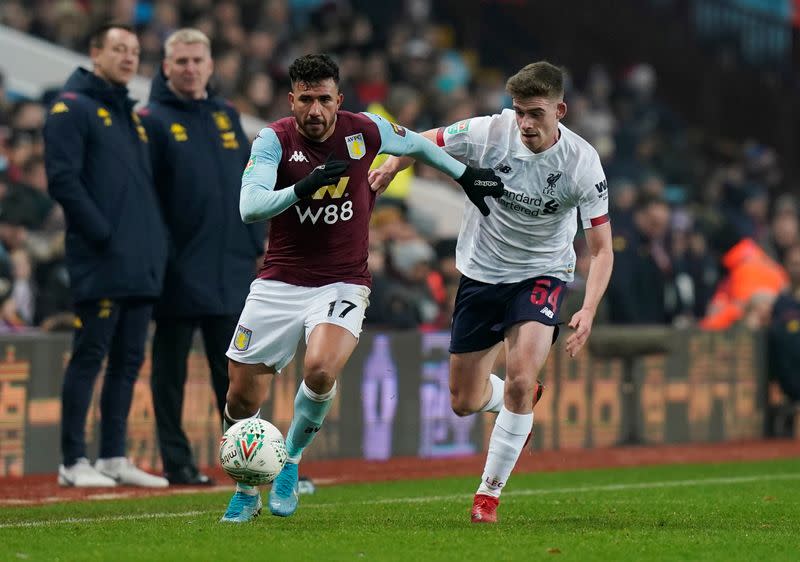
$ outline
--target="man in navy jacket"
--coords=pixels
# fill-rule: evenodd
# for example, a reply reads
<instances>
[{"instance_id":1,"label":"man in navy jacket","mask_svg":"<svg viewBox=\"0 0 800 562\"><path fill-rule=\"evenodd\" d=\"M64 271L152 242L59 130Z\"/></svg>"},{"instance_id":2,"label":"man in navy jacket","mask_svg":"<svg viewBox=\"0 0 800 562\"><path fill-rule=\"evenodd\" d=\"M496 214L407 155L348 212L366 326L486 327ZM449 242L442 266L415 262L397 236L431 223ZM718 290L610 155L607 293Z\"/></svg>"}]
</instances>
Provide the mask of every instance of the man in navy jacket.
<instances>
[{"instance_id":1,"label":"man in navy jacket","mask_svg":"<svg viewBox=\"0 0 800 562\"><path fill-rule=\"evenodd\" d=\"M79 68L72 74L51 107L45 128L45 154L49 193L63 208L67 222L66 257L77 320L72 355L63 380L61 438L63 462L59 469L59 484L66 486L112 486L122 484L164 488L168 481L139 470L125 456L126 425L136 379L143 361L146 336L154 302L161 291L166 260L166 233L158 206L148 154L148 138L128 96L127 85L138 69L140 43L130 27L112 24L101 27L91 38L90 53L94 70ZM105 357L109 356L100 400L101 426L99 458L94 467L87 461L84 430L95 380Z\"/></svg>"},{"instance_id":2,"label":"man in navy jacket","mask_svg":"<svg viewBox=\"0 0 800 562\"><path fill-rule=\"evenodd\" d=\"M264 225L244 225L239 215L239 196L242 172L249 158L249 142L242 129L238 113L226 101L209 91L208 82L213 70L209 39L196 29L180 29L166 39L163 69L153 80L148 107L140 112L149 136L156 185L170 237L170 251L163 294L156 307L156 330L153 343L152 391L161 450L166 475L171 484L211 484L211 480L198 471L181 419L187 370L187 360L195 330L200 328L220 417L225 404L228 385L226 352L255 273L257 258L263 253Z\"/></svg>"}]
</instances>

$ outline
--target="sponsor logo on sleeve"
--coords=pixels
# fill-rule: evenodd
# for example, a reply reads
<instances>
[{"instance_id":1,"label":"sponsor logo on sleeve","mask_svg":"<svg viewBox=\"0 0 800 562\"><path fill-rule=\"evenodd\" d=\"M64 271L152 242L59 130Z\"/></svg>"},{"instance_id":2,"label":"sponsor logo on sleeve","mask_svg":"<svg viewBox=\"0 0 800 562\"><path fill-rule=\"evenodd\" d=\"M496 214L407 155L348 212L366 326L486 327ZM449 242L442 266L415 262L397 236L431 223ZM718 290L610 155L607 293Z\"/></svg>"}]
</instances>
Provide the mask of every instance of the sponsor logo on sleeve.
<instances>
[{"instance_id":1,"label":"sponsor logo on sleeve","mask_svg":"<svg viewBox=\"0 0 800 562\"><path fill-rule=\"evenodd\" d=\"M471 120L463 120L452 125L447 129L447 133L453 135L467 132L469 129Z\"/></svg>"},{"instance_id":2,"label":"sponsor logo on sleeve","mask_svg":"<svg viewBox=\"0 0 800 562\"><path fill-rule=\"evenodd\" d=\"M389 121L390 125L391 125L394 132L398 135L402 137L406 137L406 130L405 128L400 126L393 122Z\"/></svg>"},{"instance_id":3,"label":"sponsor logo on sleeve","mask_svg":"<svg viewBox=\"0 0 800 562\"><path fill-rule=\"evenodd\" d=\"M595 188L598 194L598 198L604 200L608 199L608 189L607 180L603 179L600 183L595 184Z\"/></svg>"},{"instance_id":4,"label":"sponsor logo on sleeve","mask_svg":"<svg viewBox=\"0 0 800 562\"><path fill-rule=\"evenodd\" d=\"M245 177L249 175L252 171L255 165L257 160L255 156L252 156L248 161L243 173L243 177Z\"/></svg>"}]
</instances>

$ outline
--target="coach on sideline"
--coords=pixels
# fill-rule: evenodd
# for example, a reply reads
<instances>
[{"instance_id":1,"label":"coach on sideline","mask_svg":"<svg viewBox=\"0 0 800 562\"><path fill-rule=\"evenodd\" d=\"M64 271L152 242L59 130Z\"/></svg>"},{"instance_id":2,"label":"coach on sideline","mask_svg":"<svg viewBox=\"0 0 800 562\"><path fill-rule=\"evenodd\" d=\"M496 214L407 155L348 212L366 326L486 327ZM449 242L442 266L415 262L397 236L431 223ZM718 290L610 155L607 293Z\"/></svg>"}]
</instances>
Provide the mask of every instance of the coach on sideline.
<instances>
[{"instance_id":1,"label":"coach on sideline","mask_svg":"<svg viewBox=\"0 0 800 562\"><path fill-rule=\"evenodd\" d=\"M237 111L207 88L213 69L209 39L197 29L180 29L169 36L164 44L165 56L161 71L152 82L149 104L140 113L151 140L151 152L156 186L170 238L170 250L163 294L155 309L156 329L153 344L152 390L159 441L166 476L171 484L212 484L212 480L199 472L181 422L188 357L195 329L200 329L211 374L211 380L220 416L225 404L228 385L226 352L256 270L256 259L263 253L265 225L245 225L240 219L239 200L241 177L249 156L249 140L245 137Z\"/></svg>"},{"instance_id":2,"label":"coach on sideline","mask_svg":"<svg viewBox=\"0 0 800 562\"><path fill-rule=\"evenodd\" d=\"M63 380L61 438L63 462L59 469L59 483L64 486L113 486L119 484L153 487L167 487L167 480L138 470L126 457L126 428L135 382L144 358L144 349L153 303L161 291L166 260L166 232L159 212L148 154L148 139L128 95L127 85L139 67L139 41L129 26L109 24L96 31L89 40L93 71L77 68L51 106L44 130L46 167L49 193L63 208L67 223L66 258L77 321L71 357ZM100 401L101 423L99 459L93 467L87 458L84 429L96 377L107 354L108 359Z\"/></svg>"}]
</instances>

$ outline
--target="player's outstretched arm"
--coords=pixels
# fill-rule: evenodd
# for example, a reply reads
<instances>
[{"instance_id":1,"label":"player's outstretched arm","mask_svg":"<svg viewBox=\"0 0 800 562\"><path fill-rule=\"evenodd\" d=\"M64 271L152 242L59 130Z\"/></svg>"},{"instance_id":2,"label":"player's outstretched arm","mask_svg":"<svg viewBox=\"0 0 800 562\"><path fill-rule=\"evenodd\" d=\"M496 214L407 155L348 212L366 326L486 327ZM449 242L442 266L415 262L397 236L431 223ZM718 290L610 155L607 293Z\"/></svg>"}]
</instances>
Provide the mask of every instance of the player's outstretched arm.
<instances>
[{"instance_id":1,"label":"player's outstretched arm","mask_svg":"<svg viewBox=\"0 0 800 562\"><path fill-rule=\"evenodd\" d=\"M366 115L376 123L381 136L382 143L380 152L400 157L407 156L421 161L447 174L461 185L468 197L484 216L488 216L490 212L484 198L488 196L499 198L503 196L503 183L493 170L486 168L472 168L455 159L423 135L397 126L376 115L366 113ZM391 164L395 166L408 163L404 161ZM369 180L378 178L374 174Z\"/></svg>"},{"instance_id":2,"label":"player's outstretched arm","mask_svg":"<svg viewBox=\"0 0 800 562\"><path fill-rule=\"evenodd\" d=\"M282 150L280 142L272 129L264 128L252 144L251 155L242 177L242 185L240 193L240 212L243 222L250 223L268 219L279 214L299 200L293 189L288 189L275 190L278 166L281 160Z\"/></svg>"},{"instance_id":3,"label":"player's outstretched arm","mask_svg":"<svg viewBox=\"0 0 800 562\"><path fill-rule=\"evenodd\" d=\"M369 181L371 189L379 195L383 193L388 187L391 182L399 172L407 168L413 164L414 160L413 158L406 156L401 157L397 156L389 156L381 166L369 171ZM437 129L432 129L418 134L435 143Z\"/></svg>"},{"instance_id":4,"label":"player's outstretched arm","mask_svg":"<svg viewBox=\"0 0 800 562\"><path fill-rule=\"evenodd\" d=\"M614 258L612 244L611 227L609 222L585 229L586 241L591 254L591 259L582 308L573 315L568 326L575 331L567 338L566 349L570 356L574 357L587 341L591 331L594 317L601 299L607 288L611 275Z\"/></svg>"}]
</instances>

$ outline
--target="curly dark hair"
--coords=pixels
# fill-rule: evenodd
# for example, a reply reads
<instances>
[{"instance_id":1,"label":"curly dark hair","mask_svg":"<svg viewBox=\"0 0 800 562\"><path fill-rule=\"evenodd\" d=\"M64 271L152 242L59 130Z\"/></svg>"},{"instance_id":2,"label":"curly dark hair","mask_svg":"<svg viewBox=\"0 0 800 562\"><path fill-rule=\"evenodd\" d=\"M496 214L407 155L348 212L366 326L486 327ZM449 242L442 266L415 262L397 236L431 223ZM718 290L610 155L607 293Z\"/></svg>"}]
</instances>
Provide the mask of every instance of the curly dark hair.
<instances>
[{"instance_id":1,"label":"curly dark hair","mask_svg":"<svg viewBox=\"0 0 800 562\"><path fill-rule=\"evenodd\" d=\"M292 85L300 82L304 82L311 85L319 83L327 79L333 79L338 86L340 78L338 66L331 57L325 54L310 54L298 58L293 62L289 68L289 75Z\"/></svg>"}]
</instances>

